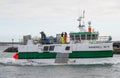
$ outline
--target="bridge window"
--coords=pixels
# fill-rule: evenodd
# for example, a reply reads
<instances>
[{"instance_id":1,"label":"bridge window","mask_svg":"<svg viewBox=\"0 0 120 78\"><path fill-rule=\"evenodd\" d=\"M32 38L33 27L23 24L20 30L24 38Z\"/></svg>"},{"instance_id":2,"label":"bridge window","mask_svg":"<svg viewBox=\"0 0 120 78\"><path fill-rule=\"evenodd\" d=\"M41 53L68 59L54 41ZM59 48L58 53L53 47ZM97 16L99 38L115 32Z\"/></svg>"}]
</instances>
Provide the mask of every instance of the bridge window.
<instances>
[{"instance_id":1,"label":"bridge window","mask_svg":"<svg viewBox=\"0 0 120 78\"><path fill-rule=\"evenodd\" d=\"M75 35L75 40L80 40L80 36L79 35Z\"/></svg>"},{"instance_id":2,"label":"bridge window","mask_svg":"<svg viewBox=\"0 0 120 78\"><path fill-rule=\"evenodd\" d=\"M85 40L85 35L81 35L81 40Z\"/></svg>"},{"instance_id":3,"label":"bridge window","mask_svg":"<svg viewBox=\"0 0 120 78\"><path fill-rule=\"evenodd\" d=\"M74 35L70 35L70 39L73 40L74 40Z\"/></svg>"},{"instance_id":4,"label":"bridge window","mask_svg":"<svg viewBox=\"0 0 120 78\"><path fill-rule=\"evenodd\" d=\"M91 35L87 35L87 40L90 40L91 39Z\"/></svg>"}]
</instances>

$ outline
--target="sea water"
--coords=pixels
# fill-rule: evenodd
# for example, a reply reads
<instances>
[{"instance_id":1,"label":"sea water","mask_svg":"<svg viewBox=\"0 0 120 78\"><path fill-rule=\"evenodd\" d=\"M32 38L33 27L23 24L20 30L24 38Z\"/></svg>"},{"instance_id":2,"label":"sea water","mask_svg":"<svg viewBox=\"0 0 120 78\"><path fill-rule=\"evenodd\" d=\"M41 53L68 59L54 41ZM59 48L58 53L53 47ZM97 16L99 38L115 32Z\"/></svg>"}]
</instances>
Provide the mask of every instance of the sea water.
<instances>
[{"instance_id":1,"label":"sea water","mask_svg":"<svg viewBox=\"0 0 120 78\"><path fill-rule=\"evenodd\" d=\"M107 60L106 61L103 57L103 59L93 58L95 59L81 59L81 60L80 64L68 65L56 65L44 64L31 62L17 61L12 58L13 53L5 53L1 52L0 55L0 78L120 78L120 55L114 55L113 58L107 58Z\"/></svg>"}]
</instances>

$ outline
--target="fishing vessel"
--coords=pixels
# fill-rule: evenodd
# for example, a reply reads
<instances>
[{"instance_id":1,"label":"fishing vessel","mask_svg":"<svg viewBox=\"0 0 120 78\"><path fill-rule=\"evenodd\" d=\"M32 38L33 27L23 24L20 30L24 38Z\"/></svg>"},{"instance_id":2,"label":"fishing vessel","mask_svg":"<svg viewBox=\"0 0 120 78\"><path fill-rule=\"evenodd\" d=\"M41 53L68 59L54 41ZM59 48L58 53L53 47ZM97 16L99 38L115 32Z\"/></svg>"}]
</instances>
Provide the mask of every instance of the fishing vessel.
<instances>
[{"instance_id":1,"label":"fishing vessel","mask_svg":"<svg viewBox=\"0 0 120 78\"><path fill-rule=\"evenodd\" d=\"M93 30L91 26L91 22L88 22L88 30L85 29L85 24L83 24L84 20L84 11L82 15L83 16L80 16L78 20L79 22L79 27L80 31L76 32L70 32L68 36L66 32L62 32L64 33L58 35L54 38L46 38L45 34L42 31L41 34L42 34L40 39L40 43L36 44L33 43L33 40L28 40L28 41L27 45L20 45L18 48L18 52L13 55L13 58L20 60L34 61L38 61L44 63L58 63L56 64L65 63L67 64L72 63L79 63L80 58L81 59L88 58L108 58L113 56L113 45L111 40L111 36L99 36L99 32Z\"/></svg>"}]
</instances>

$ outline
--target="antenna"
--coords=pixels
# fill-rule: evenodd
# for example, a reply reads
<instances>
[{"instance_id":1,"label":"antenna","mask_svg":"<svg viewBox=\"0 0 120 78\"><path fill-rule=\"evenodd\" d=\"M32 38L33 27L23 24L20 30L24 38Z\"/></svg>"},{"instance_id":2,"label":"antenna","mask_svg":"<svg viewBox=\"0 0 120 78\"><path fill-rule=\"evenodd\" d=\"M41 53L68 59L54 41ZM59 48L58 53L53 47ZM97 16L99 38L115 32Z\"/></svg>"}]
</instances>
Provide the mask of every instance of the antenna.
<instances>
[{"instance_id":1,"label":"antenna","mask_svg":"<svg viewBox=\"0 0 120 78\"><path fill-rule=\"evenodd\" d=\"M84 32L85 31L84 26L85 28L84 21L84 17L85 19L84 13L85 15L85 9L82 14L77 20L78 22L79 20L79 26L78 26L80 30L80 31Z\"/></svg>"},{"instance_id":2,"label":"antenna","mask_svg":"<svg viewBox=\"0 0 120 78\"><path fill-rule=\"evenodd\" d=\"M83 20L81 20L85 18L84 13L85 15L85 10L84 10L82 15L76 20L79 21L79 27L85 26L80 24L83 22L85 21Z\"/></svg>"},{"instance_id":3,"label":"antenna","mask_svg":"<svg viewBox=\"0 0 120 78\"><path fill-rule=\"evenodd\" d=\"M79 21L79 27L81 27L81 21L82 17L80 17L76 20Z\"/></svg>"},{"instance_id":4,"label":"antenna","mask_svg":"<svg viewBox=\"0 0 120 78\"><path fill-rule=\"evenodd\" d=\"M85 18L84 13L85 15L85 9L83 12L83 18Z\"/></svg>"},{"instance_id":5,"label":"antenna","mask_svg":"<svg viewBox=\"0 0 120 78\"><path fill-rule=\"evenodd\" d=\"M89 27L91 25L91 21L89 21L88 23Z\"/></svg>"}]
</instances>

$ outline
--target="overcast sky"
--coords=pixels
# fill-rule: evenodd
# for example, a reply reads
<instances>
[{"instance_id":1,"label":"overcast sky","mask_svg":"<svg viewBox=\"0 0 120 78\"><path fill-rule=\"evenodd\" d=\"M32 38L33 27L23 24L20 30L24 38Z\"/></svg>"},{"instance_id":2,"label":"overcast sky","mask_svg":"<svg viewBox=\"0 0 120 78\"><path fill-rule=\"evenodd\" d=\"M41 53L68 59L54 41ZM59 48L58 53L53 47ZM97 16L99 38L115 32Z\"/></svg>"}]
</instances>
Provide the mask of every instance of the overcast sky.
<instances>
[{"instance_id":1,"label":"overcast sky","mask_svg":"<svg viewBox=\"0 0 120 78\"><path fill-rule=\"evenodd\" d=\"M39 33L40 31L44 31L45 32L47 36L53 35L54 36L58 33L64 32L79 31L78 26L77 18L81 15L82 11L85 10L86 24L86 28L88 27L87 22L90 21L92 22L92 25L91 25L95 30L100 32L100 35L111 35L113 38L113 40L120 40L120 0L0 0L0 41L11 41L13 38L15 41L19 41L22 37L24 35L40 36Z\"/></svg>"}]
</instances>

